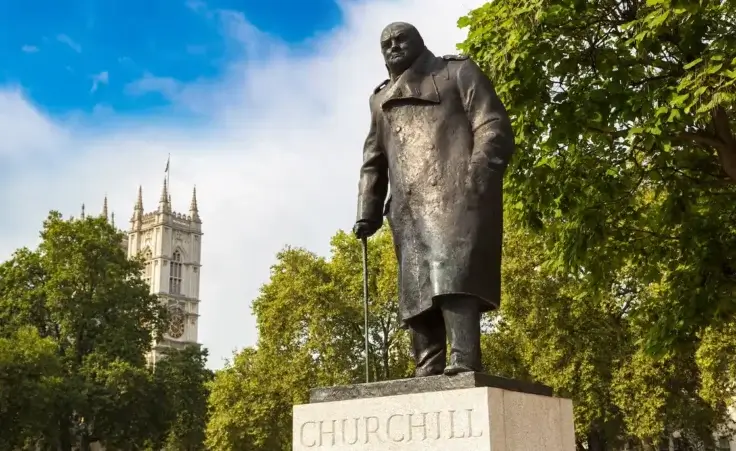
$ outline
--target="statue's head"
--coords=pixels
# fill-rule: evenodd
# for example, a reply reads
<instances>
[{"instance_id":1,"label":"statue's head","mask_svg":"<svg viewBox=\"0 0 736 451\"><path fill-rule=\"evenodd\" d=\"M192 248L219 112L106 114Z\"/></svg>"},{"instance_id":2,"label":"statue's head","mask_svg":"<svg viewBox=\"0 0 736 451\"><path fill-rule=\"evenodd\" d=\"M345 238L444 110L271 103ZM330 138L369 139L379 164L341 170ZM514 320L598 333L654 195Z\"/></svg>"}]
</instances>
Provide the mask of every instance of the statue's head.
<instances>
[{"instance_id":1,"label":"statue's head","mask_svg":"<svg viewBox=\"0 0 736 451\"><path fill-rule=\"evenodd\" d=\"M385 27L381 34L381 49L387 67L392 75L399 75L411 66L417 58L421 55L425 48L424 42L419 32L413 25L402 22L394 22Z\"/></svg>"}]
</instances>

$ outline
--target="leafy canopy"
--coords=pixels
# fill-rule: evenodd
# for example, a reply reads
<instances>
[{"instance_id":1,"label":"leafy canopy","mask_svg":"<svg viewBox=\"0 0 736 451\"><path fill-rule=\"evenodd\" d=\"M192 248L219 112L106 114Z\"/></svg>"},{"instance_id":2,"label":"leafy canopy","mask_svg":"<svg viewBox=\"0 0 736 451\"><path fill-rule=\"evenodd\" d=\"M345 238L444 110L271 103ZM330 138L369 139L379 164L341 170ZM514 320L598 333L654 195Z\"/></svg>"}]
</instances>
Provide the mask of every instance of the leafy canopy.
<instances>
[{"instance_id":1,"label":"leafy canopy","mask_svg":"<svg viewBox=\"0 0 736 451\"><path fill-rule=\"evenodd\" d=\"M206 421L206 382L209 374L204 367L205 352L195 349L174 353L154 371L146 365L146 353L151 350L152 338L160 336L166 325L165 311L141 277L142 264L138 259L128 259L122 244L126 236L102 218L65 219L53 211L44 223L39 247L35 250L21 249L0 266L0 423L14 426L3 429L0 448L57 449L67 451L77 447L85 449L95 441L110 449L152 449L189 450L201 449Z\"/></svg>"},{"instance_id":2,"label":"leafy canopy","mask_svg":"<svg viewBox=\"0 0 736 451\"><path fill-rule=\"evenodd\" d=\"M548 264L561 273L584 274L604 291L615 283L624 283L638 292L630 312L650 331L645 339L650 349L663 355L670 344L686 344L705 329L732 317L736 308L736 208L736 142L731 131L736 99L736 3L727 1L637 0L494 0L475 10L458 22L470 32L460 48L476 60L492 79L512 118L518 149L507 179L507 209L518 223L544 230L549 244L553 247Z\"/></svg>"},{"instance_id":3,"label":"leafy canopy","mask_svg":"<svg viewBox=\"0 0 736 451\"><path fill-rule=\"evenodd\" d=\"M207 441L209 449L220 450L242 449L265 450L291 450L291 410L293 405L308 402L309 388L364 382L365 375L362 270L362 251L360 241L345 232L339 232L332 238L332 253L328 260L303 249L287 247L278 254L269 282L262 287L260 295L253 303L259 334L258 349L246 349L235 356L233 362L217 374L211 386L210 409L212 414L208 424ZM397 267L390 233L385 228L369 240L369 369L371 380L408 377L412 371L408 340L398 321L397 288Z\"/></svg>"}]
</instances>

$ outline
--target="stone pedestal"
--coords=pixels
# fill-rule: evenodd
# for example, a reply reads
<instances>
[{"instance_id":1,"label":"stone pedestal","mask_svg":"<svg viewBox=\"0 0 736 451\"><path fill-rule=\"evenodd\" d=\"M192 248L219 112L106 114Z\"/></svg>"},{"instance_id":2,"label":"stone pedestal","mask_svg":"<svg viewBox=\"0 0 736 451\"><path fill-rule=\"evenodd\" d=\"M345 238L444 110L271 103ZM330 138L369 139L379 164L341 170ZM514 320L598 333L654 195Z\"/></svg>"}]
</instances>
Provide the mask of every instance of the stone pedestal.
<instances>
[{"instance_id":1,"label":"stone pedestal","mask_svg":"<svg viewBox=\"0 0 736 451\"><path fill-rule=\"evenodd\" d=\"M572 400L553 397L549 387L476 373L465 373L453 377L439 376L317 389L311 391L310 404L294 406L293 433L293 451L324 449L339 451L407 451L575 451Z\"/></svg>"}]
</instances>

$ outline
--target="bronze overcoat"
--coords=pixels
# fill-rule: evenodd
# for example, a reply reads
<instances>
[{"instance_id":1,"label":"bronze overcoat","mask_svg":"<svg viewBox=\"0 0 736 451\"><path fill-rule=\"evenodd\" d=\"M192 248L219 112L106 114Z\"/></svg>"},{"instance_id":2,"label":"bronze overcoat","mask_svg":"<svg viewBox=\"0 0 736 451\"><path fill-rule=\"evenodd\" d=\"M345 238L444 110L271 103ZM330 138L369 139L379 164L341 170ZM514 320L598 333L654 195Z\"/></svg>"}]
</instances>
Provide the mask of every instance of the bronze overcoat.
<instances>
[{"instance_id":1,"label":"bronze overcoat","mask_svg":"<svg viewBox=\"0 0 736 451\"><path fill-rule=\"evenodd\" d=\"M471 294L482 300L484 312L498 307L500 302L500 276L502 229L502 177L514 149L514 140L509 118L490 81L473 61L463 56L437 57L426 49L412 66L393 82L383 82L370 98L371 126L364 147L364 161L360 173L358 204L358 220L380 221L385 214L391 227L399 269L399 300L401 317L404 322L434 307L438 297L449 294ZM389 200L384 204L390 187Z\"/></svg>"}]
</instances>

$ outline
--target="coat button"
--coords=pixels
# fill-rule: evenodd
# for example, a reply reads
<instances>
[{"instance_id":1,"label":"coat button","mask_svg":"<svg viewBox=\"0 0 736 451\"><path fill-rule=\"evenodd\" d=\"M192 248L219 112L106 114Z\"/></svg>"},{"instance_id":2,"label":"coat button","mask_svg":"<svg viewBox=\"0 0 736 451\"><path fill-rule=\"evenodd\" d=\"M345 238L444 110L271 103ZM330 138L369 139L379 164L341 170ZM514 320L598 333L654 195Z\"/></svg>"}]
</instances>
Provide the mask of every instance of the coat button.
<instances>
[{"instance_id":1,"label":"coat button","mask_svg":"<svg viewBox=\"0 0 736 451\"><path fill-rule=\"evenodd\" d=\"M406 193L408 195L410 195L412 192L411 188L407 188Z\"/></svg>"},{"instance_id":2,"label":"coat button","mask_svg":"<svg viewBox=\"0 0 736 451\"><path fill-rule=\"evenodd\" d=\"M434 144L430 144L429 148L432 150L436 149L435 148L435 145Z\"/></svg>"},{"instance_id":3,"label":"coat button","mask_svg":"<svg viewBox=\"0 0 736 451\"><path fill-rule=\"evenodd\" d=\"M401 130L401 126L397 126L395 129L396 132L400 132Z\"/></svg>"},{"instance_id":4,"label":"coat button","mask_svg":"<svg viewBox=\"0 0 736 451\"><path fill-rule=\"evenodd\" d=\"M430 184L431 186L435 186L437 185L437 181L434 177L430 179Z\"/></svg>"}]
</instances>

